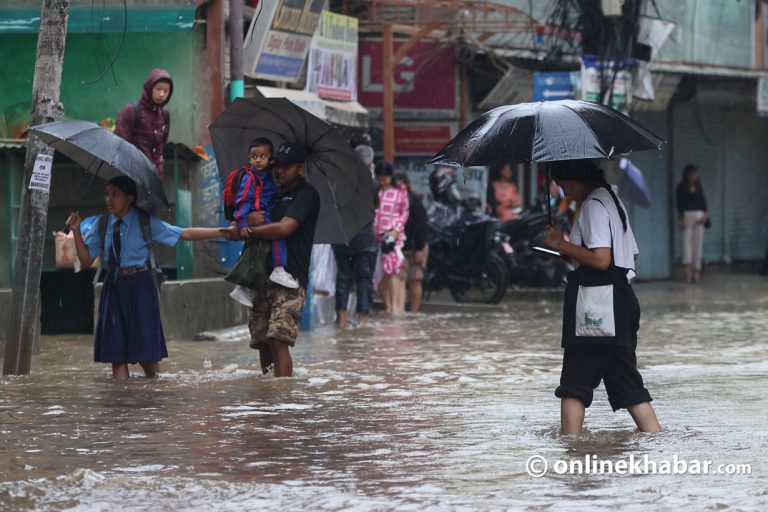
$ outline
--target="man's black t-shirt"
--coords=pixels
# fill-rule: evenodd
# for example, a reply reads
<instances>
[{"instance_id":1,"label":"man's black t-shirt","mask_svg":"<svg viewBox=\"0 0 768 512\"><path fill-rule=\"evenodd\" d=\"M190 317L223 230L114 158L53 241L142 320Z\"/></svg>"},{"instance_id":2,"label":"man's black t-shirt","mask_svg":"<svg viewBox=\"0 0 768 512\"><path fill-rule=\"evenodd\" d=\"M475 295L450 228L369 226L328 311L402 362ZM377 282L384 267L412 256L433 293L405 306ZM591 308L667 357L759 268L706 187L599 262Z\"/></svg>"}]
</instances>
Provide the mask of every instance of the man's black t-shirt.
<instances>
[{"instance_id":1,"label":"man's black t-shirt","mask_svg":"<svg viewBox=\"0 0 768 512\"><path fill-rule=\"evenodd\" d=\"M288 263L285 268L288 273L297 278L303 288L307 288L311 253L313 245L316 224L320 208L320 198L316 189L306 182L304 178L299 178L299 182L285 192L280 191L274 199L275 203L270 216L271 222L277 222L284 217L289 217L299 222L299 227L286 240L288 252Z\"/></svg>"}]
</instances>

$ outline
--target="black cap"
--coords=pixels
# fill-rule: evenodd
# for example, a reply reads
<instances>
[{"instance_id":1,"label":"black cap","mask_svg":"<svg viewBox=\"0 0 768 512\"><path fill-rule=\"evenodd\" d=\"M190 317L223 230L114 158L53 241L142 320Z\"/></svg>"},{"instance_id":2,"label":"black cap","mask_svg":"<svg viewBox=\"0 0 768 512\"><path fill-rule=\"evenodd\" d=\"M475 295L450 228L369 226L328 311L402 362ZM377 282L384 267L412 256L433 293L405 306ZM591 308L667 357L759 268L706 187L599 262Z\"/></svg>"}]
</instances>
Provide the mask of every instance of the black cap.
<instances>
[{"instance_id":1,"label":"black cap","mask_svg":"<svg viewBox=\"0 0 768 512\"><path fill-rule=\"evenodd\" d=\"M306 162L306 155L302 145L297 142L284 142L279 145L275 155L275 165L278 167L284 167L296 164L301 164Z\"/></svg>"}]
</instances>

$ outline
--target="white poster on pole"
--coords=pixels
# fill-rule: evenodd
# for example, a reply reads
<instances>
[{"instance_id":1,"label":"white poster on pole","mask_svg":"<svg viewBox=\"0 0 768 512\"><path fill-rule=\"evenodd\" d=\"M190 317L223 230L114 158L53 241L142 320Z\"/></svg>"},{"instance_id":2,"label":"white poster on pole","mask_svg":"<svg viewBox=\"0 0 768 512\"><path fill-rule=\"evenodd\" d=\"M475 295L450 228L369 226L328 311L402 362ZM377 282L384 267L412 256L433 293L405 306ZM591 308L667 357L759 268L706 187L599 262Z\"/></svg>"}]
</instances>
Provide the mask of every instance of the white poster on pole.
<instances>
[{"instance_id":1,"label":"white poster on pole","mask_svg":"<svg viewBox=\"0 0 768 512\"><path fill-rule=\"evenodd\" d=\"M50 192L51 171L53 158L49 155L39 154L36 159L29 185L29 189L41 190L46 192Z\"/></svg>"}]
</instances>

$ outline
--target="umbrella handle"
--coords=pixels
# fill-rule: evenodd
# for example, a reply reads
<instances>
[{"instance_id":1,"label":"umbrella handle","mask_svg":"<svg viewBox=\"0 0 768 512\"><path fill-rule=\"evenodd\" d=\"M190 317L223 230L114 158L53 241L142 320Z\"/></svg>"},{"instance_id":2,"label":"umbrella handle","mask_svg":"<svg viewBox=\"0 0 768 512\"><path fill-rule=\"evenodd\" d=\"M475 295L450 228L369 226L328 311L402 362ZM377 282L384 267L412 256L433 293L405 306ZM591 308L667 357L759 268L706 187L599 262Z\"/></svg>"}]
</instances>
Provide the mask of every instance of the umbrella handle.
<instances>
[{"instance_id":1,"label":"umbrella handle","mask_svg":"<svg viewBox=\"0 0 768 512\"><path fill-rule=\"evenodd\" d=\"M82 193L79 203L80 201L81 205L94 182L95 179L98 175L104 163L105 162L101 161L96 171L91 177L83 193ZM67 224L62 231L66 236L70 232L70 228Z\"/></svg>"},{"instance_id":2,"label":"umbrella handle","mask_svg":"<svg viewBox=\"0 0 768 512\"><path fill-rule=\"evenodd\" d=\"M552 224L551 198L550 192L551 188L550 165L546 165L546 193L547 201L548 221L548 225L551 226Z\"/></svg>"}]
</instances>

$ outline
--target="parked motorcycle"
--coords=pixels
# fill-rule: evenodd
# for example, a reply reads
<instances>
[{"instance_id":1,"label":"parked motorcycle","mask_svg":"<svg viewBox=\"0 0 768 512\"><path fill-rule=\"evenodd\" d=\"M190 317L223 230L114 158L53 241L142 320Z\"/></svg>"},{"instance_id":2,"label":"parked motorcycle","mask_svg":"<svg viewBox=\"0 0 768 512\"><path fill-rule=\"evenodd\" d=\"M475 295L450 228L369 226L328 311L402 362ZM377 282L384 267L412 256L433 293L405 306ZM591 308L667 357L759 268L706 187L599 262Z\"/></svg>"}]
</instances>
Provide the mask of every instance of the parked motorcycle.
<instances>
[{"instance_id":1,"label":"parked motorcycle","mask_svg":"<svg viewBox=\"0 0 768 512\"><path fill-rule=\"evenodd\" d=\"M505 294L509 284L508 263L505 259L503 248L509 238L499 231L499 221L464 202L455 184L455 177L449 171L430 175L430 186L434 200L427 210L429 255L423 286L427 293L447 288L456 302L500 303Z\"/></svg>"},{"instance_id":2,"label":"parked motorcycle","mask_svg":"<svg viewBox=\"0 0 768 512\"><path fill-rule=\"evenodd\" d=\"M500 230L509 237L509 242L513 248L513 252L508 260L509 265L510 285L521 287L557 287L564 286L566 273L574 269L572 265L556 258L541 254L532 248L537 246L546 248L546 228L549 222L549 215L545 210L534 208L535 209L520 212L520 219L507 222L500 226ZM552 214L552 220L553 224L568 233L570 229L570 223L567 217L561 214Z\"/></svg>"}]
</instances>

